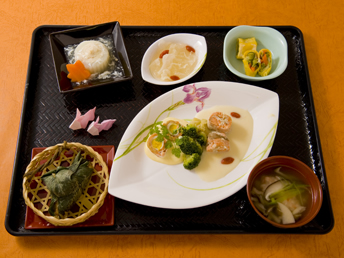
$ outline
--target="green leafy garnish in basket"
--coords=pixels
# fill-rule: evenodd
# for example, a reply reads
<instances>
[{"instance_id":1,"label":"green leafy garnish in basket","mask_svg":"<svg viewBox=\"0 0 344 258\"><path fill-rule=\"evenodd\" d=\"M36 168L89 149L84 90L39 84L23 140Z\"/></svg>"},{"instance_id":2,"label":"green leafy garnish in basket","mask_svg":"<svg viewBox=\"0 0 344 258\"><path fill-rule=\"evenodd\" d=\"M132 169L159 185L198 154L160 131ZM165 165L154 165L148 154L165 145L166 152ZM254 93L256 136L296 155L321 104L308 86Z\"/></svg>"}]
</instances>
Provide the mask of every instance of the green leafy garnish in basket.
<instances>
[{"instance_id":1,"label":"green leafy garnish in basket","mask_svg":"<svg viewBox=\"0 0 344 258\"><path fill-rule=\"evenodd\" d=\"M51 194L51 202L49 208L49 213L53 216L59 217L63 217L64 213L69 210L74 203L78 200L87 186L93 172L93 168L89 166L89 162L81 157L81 151L76 156L72 164L68 167L63 167L59 166L54 170L48 172L41 177L44 183L47 187Z\"/></svg>"}]
</instances>

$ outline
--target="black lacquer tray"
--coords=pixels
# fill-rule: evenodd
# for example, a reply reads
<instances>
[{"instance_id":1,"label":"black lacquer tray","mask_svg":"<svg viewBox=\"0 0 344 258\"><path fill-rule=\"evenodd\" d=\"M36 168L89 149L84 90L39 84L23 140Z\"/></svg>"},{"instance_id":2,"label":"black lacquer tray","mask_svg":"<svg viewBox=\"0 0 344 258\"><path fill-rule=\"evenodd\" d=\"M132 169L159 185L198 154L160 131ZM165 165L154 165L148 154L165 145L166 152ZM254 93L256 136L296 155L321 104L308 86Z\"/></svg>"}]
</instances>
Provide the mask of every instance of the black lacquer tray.
<instances>
[{"instance_id":1,"label":"black lacquer tray","mask_svg":"<svg viewBox=\"0 0 344 258\"><path fill-rule=\"evenodd\" d=\"M6 228L9 233L16 236L39 235L114 234L246 234L264 233L291 234L324 234L330 232L334 225L334 220L319 138L302 33L297 28L289 26L273 27L281 32L287 40L289 64L285 72L276 79L259 82L247 82L233 74L227 69L223 61L223 43L226 33L234 27L132 27L122 26L123 35L134 77L132 80L78 92L61 94L58 89L49 42L49 33L77 27L75 26L41 26L34 31L33 36L19 133L5 223ZM245 187L233 195L217 203L199 208L181 210L154 208L132 203L116 198L115 203L115 222L113 226L80 228L27 230L24 228L26 205L22 196L22 176L30 160L32 148L52 146L64 141L77 142L90 146L105 145L113 145L117 147L124 132L131 121L140 110L160 95L175 88L189 83L215 80L247 83L277 92L280 98L280 114L277 134L270 155L287 155L301 160L314 170L322 185L324 196L322 208L316 217L309 223L302 227L288 230L276 228L262 220L254 211L248 202ZM191 80L172 86L165 87L148 84L142 80L140 68L142 58L147 48L156 40L169 34L181 32L201 34L206 38L208 49L207 59L202 69ZM101 132L100 136L93 137L84 130L72 131L68 126L75 117L77 107L82 113L96 106L96 115L100 115L100 120L116 118L116 122L110 130Z\"/></svg>"}]
</instances>

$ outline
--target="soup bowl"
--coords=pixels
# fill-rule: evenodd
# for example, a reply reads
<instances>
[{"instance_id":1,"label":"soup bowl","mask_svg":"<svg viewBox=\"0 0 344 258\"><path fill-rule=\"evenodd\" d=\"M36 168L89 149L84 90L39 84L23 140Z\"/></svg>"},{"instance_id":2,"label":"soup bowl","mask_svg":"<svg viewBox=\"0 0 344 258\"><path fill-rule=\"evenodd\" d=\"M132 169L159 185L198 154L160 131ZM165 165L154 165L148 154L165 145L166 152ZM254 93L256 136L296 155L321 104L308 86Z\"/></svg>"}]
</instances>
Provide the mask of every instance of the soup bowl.
<instances>
[{"instance_id":1,"label":"soup bowl","mask_svg":"<svg viewBox=\"0 0 344 258\"><path fill-rule=\"evenodd\" d=\"M256 165L252 170L248 178L246 189L249 201L257 214L263 219L272 225L276 227L283 228L293 228L300 227L308 223L316 216L320 209L322 204L323 196L322 188L320 183L317 177L311 168L302 162L294 158L286 156L272 156L268 158L263 160ZM303 182L309 186L310 196L311 196L306 210L302 214L301 218L293 223L287 224L280 224L269 219L261 212L257 208L252 200L252 190L254 186L255 181L263 174L278 167L281 167L281 171L285 170L285 174L289 173L286 171L292 171L296 178L297 177Z\"/></svg>"}]
</instances>

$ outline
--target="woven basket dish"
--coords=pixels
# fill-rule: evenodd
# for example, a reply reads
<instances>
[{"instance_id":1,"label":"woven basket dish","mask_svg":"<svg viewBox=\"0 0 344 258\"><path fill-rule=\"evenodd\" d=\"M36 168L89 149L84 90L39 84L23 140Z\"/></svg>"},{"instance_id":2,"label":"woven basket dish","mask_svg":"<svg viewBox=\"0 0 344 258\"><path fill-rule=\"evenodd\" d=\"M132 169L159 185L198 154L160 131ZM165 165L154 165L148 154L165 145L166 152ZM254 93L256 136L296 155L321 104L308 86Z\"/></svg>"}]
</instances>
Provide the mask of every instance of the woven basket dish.
<instances>
[{"instance_id":1,"label":"woven basket dish","mask_svg":"<svg viewBox=\"0 0 344 258\"><path fill-rule=\"evenodd\" d=\"M67 142L47 148L35 156L27 167L23 179L23 195L26 205L30 207L34 213L56 226L69 226L83 222L98 212L98 210L103 204L107 193L109 177L108 168L101 156L90 147L77 143L65 143ZM58 218L50 215L48 212L51 196L49 191L40 178L47 172L55 169L59 166L69 166L73 161L79 151L82 151L82 157L92 163L93 167L93 173L89 182L81 197L77 201L65 214L63 218Z\"/></svg>"}]
</instances>

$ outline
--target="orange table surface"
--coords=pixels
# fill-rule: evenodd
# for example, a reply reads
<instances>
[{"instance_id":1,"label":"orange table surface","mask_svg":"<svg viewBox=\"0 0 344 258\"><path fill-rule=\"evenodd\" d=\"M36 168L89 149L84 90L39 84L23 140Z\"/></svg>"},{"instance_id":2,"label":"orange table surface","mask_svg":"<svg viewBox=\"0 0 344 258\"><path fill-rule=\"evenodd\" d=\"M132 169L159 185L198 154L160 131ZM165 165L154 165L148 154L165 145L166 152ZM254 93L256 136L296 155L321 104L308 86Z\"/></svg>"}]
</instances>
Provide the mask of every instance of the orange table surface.
<instances>
[{"instance_id":1,"label":"orange table surface","mask_svg":"<svg viewBox=\"0 0 344 258\"><path fill-rule=\"evenodd\" d=\"M264 257L344 257L343 233L344 229L344 158L344 125L343 63L344 53L343 43L344 39L344 6L341 0L325 1L313 0L267 1L249 2L234 0L224 0L214 1L206 0L192 1L186 0L172 1L150 0L73 0L2 0L0 4L0 68L0 137L1 141L0 156L1 177L0 188L0 257L162 257ZM303 33L315 107L323 155L335 220L335 226L330 233L322 235L140 235L78 236L26 237L15 237L9 234L4 227L6 210L9 193L26 77L32 33L39 25L89 25L103 23L117 20L123 25L197 25L202 26L271 25L290 25L298 27Z\"/></svg>"}]
</instances>

